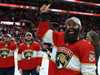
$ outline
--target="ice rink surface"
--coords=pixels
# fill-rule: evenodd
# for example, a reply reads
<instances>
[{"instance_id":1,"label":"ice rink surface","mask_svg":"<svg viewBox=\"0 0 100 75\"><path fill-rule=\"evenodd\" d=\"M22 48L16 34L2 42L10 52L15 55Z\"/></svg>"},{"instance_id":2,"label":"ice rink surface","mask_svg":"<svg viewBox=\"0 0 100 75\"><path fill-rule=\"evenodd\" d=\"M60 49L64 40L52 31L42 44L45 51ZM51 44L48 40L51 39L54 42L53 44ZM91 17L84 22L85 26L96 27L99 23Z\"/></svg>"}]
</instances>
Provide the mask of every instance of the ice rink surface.
<instances>
[{"instance_id":1,"label":"ice rink surface","mask_svg":"<svg viewBox=\"0 0 100 75\"><path fill-rule=\"evenodd\" d=\"M48 75L48 70L49 60L47 59L47 55L46 54L42 52L43 59L42 62L42 66L41 66L39 75ZM14 53L15 57L15 75L21 75L18 70L17 63L17 52ZM100 60L99 58L98 67L99 75L100 75Z\"/></svg>"}]
</instances>

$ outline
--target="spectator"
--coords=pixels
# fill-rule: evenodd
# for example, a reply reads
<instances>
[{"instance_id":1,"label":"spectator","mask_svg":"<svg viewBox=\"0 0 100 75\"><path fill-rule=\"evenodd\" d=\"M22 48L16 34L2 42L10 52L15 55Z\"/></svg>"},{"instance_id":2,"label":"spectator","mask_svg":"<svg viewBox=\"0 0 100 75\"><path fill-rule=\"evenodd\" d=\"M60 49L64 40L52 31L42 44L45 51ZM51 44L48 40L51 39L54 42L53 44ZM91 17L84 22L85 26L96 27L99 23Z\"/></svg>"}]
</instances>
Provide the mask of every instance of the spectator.
<instances>
[{"instance_id":1,"label":"spectator","mask_svg":"<svg viewBox=\"0 0 100 75\"><path fill-rule=\"evenodd\" d=\"M96 55L96 74L99 75L98 72L98 64L100 53L99 40L99 36L95 31L91 31L87 33L86 40L90 42L90 44L91 42L94 47Z\"/></svg>"}]
</instances>

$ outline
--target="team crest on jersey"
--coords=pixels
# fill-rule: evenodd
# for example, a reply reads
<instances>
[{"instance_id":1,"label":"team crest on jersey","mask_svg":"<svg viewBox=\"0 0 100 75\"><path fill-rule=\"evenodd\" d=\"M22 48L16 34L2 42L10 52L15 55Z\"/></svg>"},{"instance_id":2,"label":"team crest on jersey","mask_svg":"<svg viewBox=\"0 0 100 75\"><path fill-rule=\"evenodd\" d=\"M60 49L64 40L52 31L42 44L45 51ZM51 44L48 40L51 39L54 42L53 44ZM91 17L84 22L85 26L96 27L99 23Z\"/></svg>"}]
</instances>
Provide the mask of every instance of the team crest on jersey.
<instances>
[{"instance_id":1,"label":"team crest on jersey","mask_svg":"<svg viewBox=\"0 0 100 75\"><path fill-rule=\"evenodd\" d=\"M58 47L56 58L56 65L57 69L61 69L66 67L70 60L73 54L73 52L69 49L65 47Z\"/></svg>"},{"instance_id":2,"label":"team crest on jersey","mask_svg":"<svg viewBox=\"0 0 100 75\"><path fill-rule=\"evenodd\" d=\"M91 62L95 62L95 52L93 51L89 51L89 61Z\"/></svg>"},{"instance_id":3,"label":"team crest on jersey","mask_svg":"<svg viewBox=\"0 0 100 75\"><path fill-rule=\"evenodd\" d=\"M30 60L32 58L33 54L33 50L25 50L24 53L24 55L27 60Z\"/></svg>"},{"instance_id":4,"label":"team crest on jersey","mask_svg":"<svg viewBox=\"0 0 100 75\"><path fill-rule=\"evenodd\" d=\"M1 57L5 59L9 54L9 51L4 50L0 51L0 53Z\"/></svg>"}]
</instances>

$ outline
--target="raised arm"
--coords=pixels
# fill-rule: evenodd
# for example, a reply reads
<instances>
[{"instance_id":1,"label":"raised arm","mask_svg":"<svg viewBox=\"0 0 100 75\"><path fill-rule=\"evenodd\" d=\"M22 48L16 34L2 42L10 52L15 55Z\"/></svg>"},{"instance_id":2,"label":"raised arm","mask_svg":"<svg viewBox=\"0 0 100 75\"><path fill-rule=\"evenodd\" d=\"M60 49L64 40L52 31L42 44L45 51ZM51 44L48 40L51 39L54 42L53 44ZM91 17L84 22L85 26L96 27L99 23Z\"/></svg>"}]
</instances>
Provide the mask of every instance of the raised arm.
<instances>
[{"instance_id":1,"label":"raised arm","mask_svg":"<svg viewBox=\"0 0 100 75\"><path fill-rule=\"evenodd\" d=\"M47 19L47 12L50 6L50 3L48 6L44 5L40 8L41 14L42 14L42 18L40 22L39 21L39 25L38 32L40 36L43 40L45 42L50 43L54 45L54 41L56 40L58 33L53 31L53 30L50 29L48 20Z\"/></svg>"}]
</instances>

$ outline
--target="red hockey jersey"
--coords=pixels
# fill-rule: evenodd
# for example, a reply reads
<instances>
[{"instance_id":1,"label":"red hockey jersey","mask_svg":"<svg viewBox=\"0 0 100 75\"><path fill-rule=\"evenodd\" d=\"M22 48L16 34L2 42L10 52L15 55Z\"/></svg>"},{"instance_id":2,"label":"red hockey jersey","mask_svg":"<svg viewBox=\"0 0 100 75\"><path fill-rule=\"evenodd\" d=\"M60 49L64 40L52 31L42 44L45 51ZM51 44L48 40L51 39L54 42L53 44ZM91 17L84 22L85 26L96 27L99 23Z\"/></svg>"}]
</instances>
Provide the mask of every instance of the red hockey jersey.
<instances>
[{"instance_id":1,"label":"red hockey jersey","mask_svg":"<svg viewBox=\"0 0 100 75\"><path fill-rule=\"evenodd\" d=\"M12 40L9 45L5 44L2 42L0 42L0 68L6 68L15 66L14 59L14 52L13 52L17 47L17 46Z\"/></svg>"},{"instance_id":2,"label":"red hockey jersey","mask_svg":"<svg viewBox=\"0 0 100 75\"><path fill-rule=\"evenodd\" d=\"M41 52L39 43L33 42L31 43L33 44L28 45L24 43L23 43L19 46L18 55L18 69L28 70L36 68L39 64L41 67L42 57L42 50Z\"/></svg>"},{"instance_id":3,"label":"red hockey jersey","mask_svg":"<svg viewBox=\"0 0 100 75\"><path fill-rule=\"evenodd\" d=\"M91 44L85 40L80 40L72 44L66 44L64 41L64 33L66 32L55 32L51 30L50 30L49 26L49 22L41 22L40 21L39 26L38 32L40 36L44 41L44 42L48 42L53 44L54 46L53 50L51 54L51 58L49 64L49 68L48 75L86 75L84 74L89 75L96 75L95 70L96 68L95 63L96 65L96 60L95 56L94 47L91 45L93 44Z\"/></svg>"}]
</instances>

